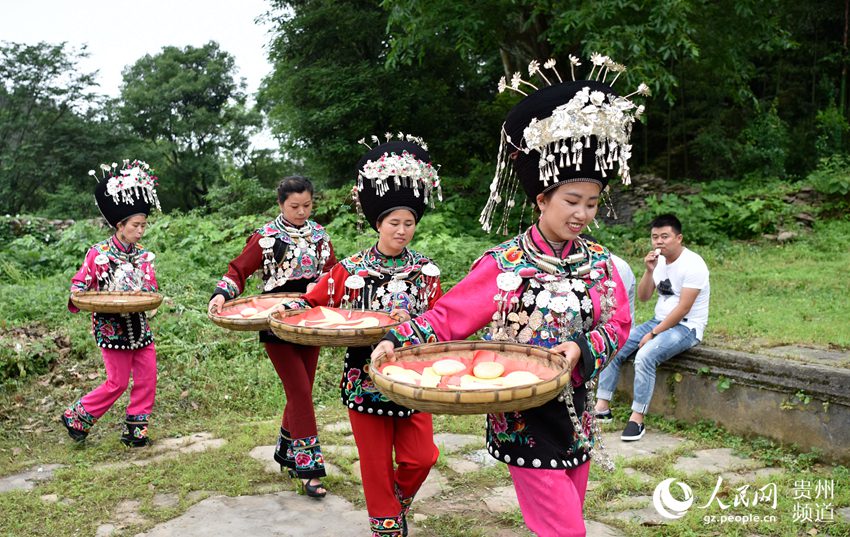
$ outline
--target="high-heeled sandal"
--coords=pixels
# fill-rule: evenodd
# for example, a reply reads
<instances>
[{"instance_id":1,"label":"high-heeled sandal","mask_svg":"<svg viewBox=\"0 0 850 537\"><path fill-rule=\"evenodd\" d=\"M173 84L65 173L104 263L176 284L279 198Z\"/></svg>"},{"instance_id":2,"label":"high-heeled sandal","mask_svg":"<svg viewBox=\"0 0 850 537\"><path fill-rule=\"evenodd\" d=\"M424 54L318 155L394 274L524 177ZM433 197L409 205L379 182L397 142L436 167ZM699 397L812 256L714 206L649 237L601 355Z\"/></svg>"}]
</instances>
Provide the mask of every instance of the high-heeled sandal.
<instances>
[{"instance_id":1,"label":"high-heeled sandal","mask_svg":"<svg viewBox=\"0 0 850 537\"><path fill-rule=\"evenodd\" d=\"M321 482L315 485L310 485L310 478L306 482L302 481L302 488L307 496L314 498L324 498L328 492L326 490L322 492L318 492L318 489L325 488Z\"/></svg>"},{"instance_id":2,"label":"high-heeled sandal","mask_svg":"<svg viewBox=\"0 0 850 537\"><path fill-rule=\"evenodd\" d=\"M295 478L297 477L297 473L294 469L289 467L282 464L281 463L280 468L281 472L286 472L290 478Z\"/></svg>"}]
</instances>

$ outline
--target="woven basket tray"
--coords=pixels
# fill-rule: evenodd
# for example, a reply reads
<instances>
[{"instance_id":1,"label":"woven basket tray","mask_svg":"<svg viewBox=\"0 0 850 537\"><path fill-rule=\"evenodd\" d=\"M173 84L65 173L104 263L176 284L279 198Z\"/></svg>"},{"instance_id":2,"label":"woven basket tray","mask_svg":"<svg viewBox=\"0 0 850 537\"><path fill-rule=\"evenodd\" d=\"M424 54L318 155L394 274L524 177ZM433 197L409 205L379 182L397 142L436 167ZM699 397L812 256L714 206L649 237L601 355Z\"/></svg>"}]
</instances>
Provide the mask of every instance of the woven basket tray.
<instances>
[{"instance_id":1,"label":"woven basket tray","mask_svg":"<svg viewBox=\"0 0 850 537\"><path fill-rule=\"evenodd\" d=\"M376 327L355 329L351 328L332 329L297 326L283 321L283 319L304 313L306 310L299 309L282 312L275 312L269 318L269 324L272 331L279 338L292 343L310 346L345 347L351 347L368 346L376 343L382 339L390 329L402 323L392 319L392 323ZM388 315L382 312L371 311L368 313L379 314Z\"/></svg>"},{"instance_id":2,"label":"woven basket tray","mask_svg":"<svg viewBox=\"0 0 850 537\"><path fill-rule=\"evenodd\" d=\"M158 308L163 300L163 296L158 293L136 291L130 292L106 291L84 291L71 294L71 300L74 305L81 310L102 313L130 313L148 311Z\"/></svg>"},{"instance_id":3,"label":"woven basket tray","mask_svg":"<svg viewBox=\"0 0 850 537\"><path fill-rule=\"evenodd\" d=\"M396 381L380 373L380 369L387 361L386 354L373 358L369 373L373 381L382 393L395 402L406 407L435 414L451 414L455 415L497 413L523 410L540 406L557 396L571 380L565 355L541 347L501 342L479 341L452 341L420 345L396 349L395 354L398 361L410 362L436 360L446 356L470 358L476 350L490 350L504 357L519 361L533 361L557 372L554 378L525 386L470 390L421 387Z\"/></svg>"},{"instance_id":4,"label":"woven basket tray","mask_svg":"<svg viewBox=\"0 0 850 537\"><path fill-rule=\"evenodd\" d=\"M261 331L269 329L269 324L268 315L261 317L254 318L226 317L220 314L212 314L208 312L208 318L215 324L223 328L235 331ZM289 298L299 298L302 293L270 293L266 294L245 297L229 301L225 303L222 309L222 314L236 307L250 302L255 299L260 298L280 299Z\"/></svg>"}]
</instances>

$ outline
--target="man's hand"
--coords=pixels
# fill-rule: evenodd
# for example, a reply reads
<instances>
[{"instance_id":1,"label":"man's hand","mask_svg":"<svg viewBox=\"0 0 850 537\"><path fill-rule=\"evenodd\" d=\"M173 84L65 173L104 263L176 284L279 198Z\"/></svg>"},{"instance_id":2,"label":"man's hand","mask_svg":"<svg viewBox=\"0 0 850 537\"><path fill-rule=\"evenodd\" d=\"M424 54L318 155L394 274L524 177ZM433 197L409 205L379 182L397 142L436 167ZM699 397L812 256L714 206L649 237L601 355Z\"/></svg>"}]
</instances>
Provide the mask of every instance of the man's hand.
<instances>
[{"instance_id":1,"label":"man's hand","mask_svg":"<svg viewBox=\"0 0 850 537\"><path fill-rule=\"evenodd\" d=\"M371 354L371 358L374 359L382 354L386 354L388 362L392 362L396 361L393 344L389 341L385 340L381 340L375 347Z\"/></svg>"},{"instance_id":2,"label":"man's hand","mask_svg":"<svg viewBox=\"0 0 850 537\"><path fill-rule=\"evenodd\" d=\"M577 366L581 358L581 349L574 341L567 341L569 342L562 343L553 348L552 351L562 353L565 355L569 364L570 373Z\"/></svg>"},{"instance_id":3,"label":"man's hand","mask_svg":"<svg viewBox=\"0 0 850 537\"><path fill-rule=\"evenodd\" d=\"M210 301L208 305L208 312L213 315L219 314L225 301L225 297L222 295L215 295Z\"/></svg>"},{"instance_id":4,"label":"man's hand","mask_svg":"<svg viewBox=\"0 0 850 537\"><path fill-rule=\"evenodd\" d=\"M645 265L647 269L650 273L654 270L657 265L658 259L660 254L657 249L651 251L645 256L644 261Z\"/></svg>"},{"instance_id":5,"label":"man's hand","mask_svg":"<svg viewBox=\"0 0 850 537\"><path fill-rule=\"evenodd\" d=\"M653 339L653 333L650 331L642 337L639 343L639 349L641 348L652 339Z\"/></svg>"}]
</instances>

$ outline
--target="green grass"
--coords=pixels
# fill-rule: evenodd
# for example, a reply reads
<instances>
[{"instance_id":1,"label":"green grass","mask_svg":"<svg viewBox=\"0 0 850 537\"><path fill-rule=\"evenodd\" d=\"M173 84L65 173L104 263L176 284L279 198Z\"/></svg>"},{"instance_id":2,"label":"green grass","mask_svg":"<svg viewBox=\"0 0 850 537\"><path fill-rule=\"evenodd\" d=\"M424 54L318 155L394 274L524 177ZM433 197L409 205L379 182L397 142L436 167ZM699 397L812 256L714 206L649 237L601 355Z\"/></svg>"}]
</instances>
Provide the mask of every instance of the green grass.
<instances>
[{"instance_id":1,"label":"green grass","mask_svg":"<svg viewBox=\"0 0 850 537\"><path fill-rule=\"evenodd\" d=\"M90 536L122 500L137 499L149 523L128 529L129 536L184 512L198 498L192 493L254 494L295 488L289 480L263 471L261 464L245 455L255 446L274 444L283 397L279 381L253 334L226 332L208 322L203 309L215 281L244 243L245 234L263 217L227 220L210 217L169 215L157 218L146 242L157 254L157 271L167 302L153 321L158 352L159 386L151 430L154 439L207 430L228 441L224 448L147 466L95 472L93 466L148 456L123 448L118 441L126 396L97 424L85 449L71 446L56 417L65 406L103 380L103 366L90 334L87 315L70 315L66 309L68 280L80 261L86 246L102 238L103 231L82 222L48 245L26 238L1 246L0 357L4 386L0 391L0 476L49 462L68 465L32 491L0 494L0 535ZM712 270L712 304L706 343L751 350L760 346L793 343L850 349L850 320L839 304L845 290L850 259L850 221L818 223L813 232L788 245L734 242L710 247L694 246ZM835 508L850 506L850 477L846 468L818 465L815 455L797 453L765 440L744 440L707 423L689 425L655 419L649 427L685 436L689 441L682 453L707 447L730 447L784 470L777 480L786 489L778 509L782 520L773 526L705 526L695 512L663 529L611 521L612 501L627 495L651 493L655 483L672 475L670 458L656 457L632 464L655 480L649 486L619 472L609 475L591 470L601 484L587 495L587 516L618 526L628 535L796 535L814 527L833 536L850 534L847 523L795 524L790 520L794 505L789 488L796 479L835 478ZM484 527L522 527L518 512L494 517L463 501L479 497L483 488L508 484L507 472L502 465L473 474L460 475L443 468L455 491L447 501L457 502L458 512L429 518L418 533L424 536L470 535L464 529L472 516ZM447 281L456 281L492 240L421 234L418 245L443 266ZM343 351L327 349L322 352L316 385L317 416L323 425L345 420L346 415L337 398ZM482 417L435 417L436 431L483 435ZM328 486L362 508L362 492L348 472L348 461L339 461L345 474L328 480ZM180 503L174 508L158 508L151 503L154 491L177 494ZM613 244L631 261L641 260L646 243ZM698 491L713 486L712 475L688 482ZM341 254L352 251L355 239L340 238L336 247ZM651 316L651 305L640 305L638 320ZM61 502L47 504L40 496L57 493ZM336 433L325 440L342 443L344 435ZM643 270L635 263L638 278Z\"/></svg>"},{"instance_id":2,"label":"green grass","mask_svg":"<svg viewBox=\"0 0 850 537\"><path fill-rule=\"evenodd\" d=\"M711 291L709 323L706 330L704 343L750 351L777 345L798 344L825 348L850 349L850 317L847 313L845 300L847 284L850 280L850 221L830 221L816 224L814 231L789 244L779 245L772 242L730 242L712 246L688 246L704 257L710 271ZM625 245L626 256L639 280L644 271L642 258L648 248L648 241L644 245L631 243ZM636 322L644 322L653 316L655 297L648 303L636 303Z\"/></svg>"}]
</instances>

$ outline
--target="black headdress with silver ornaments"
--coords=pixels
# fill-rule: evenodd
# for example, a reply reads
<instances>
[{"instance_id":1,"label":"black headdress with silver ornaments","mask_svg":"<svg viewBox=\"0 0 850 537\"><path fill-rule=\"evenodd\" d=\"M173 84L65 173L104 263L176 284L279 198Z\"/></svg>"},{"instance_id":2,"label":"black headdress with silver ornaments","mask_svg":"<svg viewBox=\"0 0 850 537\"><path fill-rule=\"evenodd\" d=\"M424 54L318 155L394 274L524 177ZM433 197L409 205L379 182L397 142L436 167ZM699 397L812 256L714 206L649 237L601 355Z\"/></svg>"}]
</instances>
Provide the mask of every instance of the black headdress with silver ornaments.
<instances>
[{"instance_id":1,"label":"black headdress with silver ornaments","mask_svg":"<svg viewBox=\"0 0 850 537\"><path fill-rule=\"evenodd\" d=\"M442 201L440 181L437 170L432 164L426 145L420 138L398 132L396 141L391 133L386 133L386 142L382 143L375 135L371 140L376 144L373 148L363 138L359 142L370 149L357 164L357 179L352 193L358 212L377 231L377 221L384 215L396 209L407 209L413 213L418 223L428 207L433 207L435 198Z\"/></svg>"},{"instance_id":2,"label":"black headdress with silver ornaments","mask_svg":"<svg viewBox=\"0 0 850 537\"><path fill-rule=\"evenodd\" d=\"M104 217L112 227L116 227L119 223L136 214L143 214L148 215L153 207L160 210L160 204L156 193L157 179L152 168L145 162L137 160L131 162L125 159L120 169L116 163L100 165L101 175L99 180L95 170L91 170L87 173L99 181L95 190L96 204Z\"/></svg>"},{"instance_id":3,"label":"black headdress with silver ornaments","mask_svg":"<svg viewBox=\"0 0 850 537\"><path fill-rule=\"evenodd\" d=\"M638 90L626 96L618 96L611 87L626 68L605 56L594 53L591 57L592 68L587 80L575 80L575 67L582 65L576 57L570 56L571 80L564 82L555 67L555 59L547 60L542 66L551 72L547 77L536 60L529 63L529 76L539 75L547 85L541 88L522 79L520 73L515 73L509 84L503 76L498 87L500 92L509 89L526 97L511 109L502 128L497 166L490 188L490 195L480 218L483 229L490 231L498 207L503 204L504 210L496 230L506 231L511 210L516 204L517 182L521 183L528 198L533 202L537 195L567 182L584 181L597 182L603 190L607 187L609 177L615 169L623 184L630 184L629 159L631 152L630 136L633 123L644 111L643 105L637 106L629 99L636 94L649 95L647 84L640 84Z\"/></svg>"}]
</instances>

